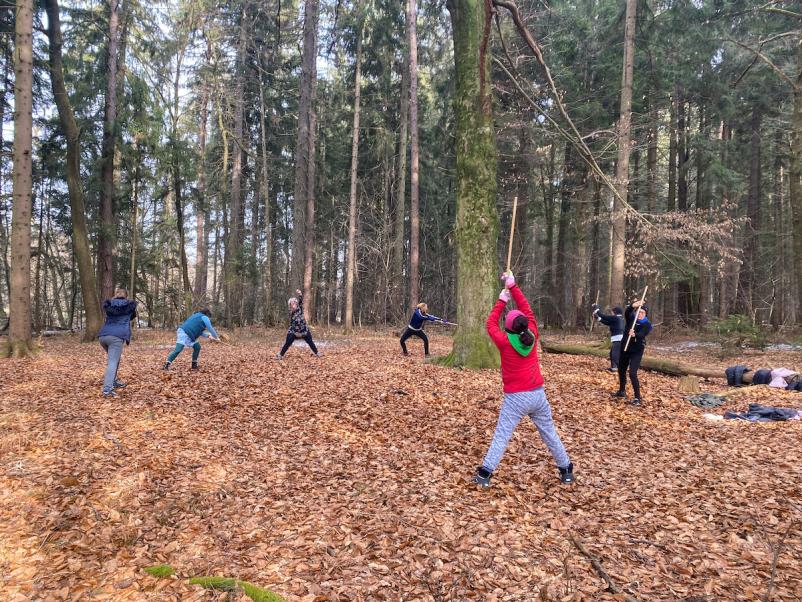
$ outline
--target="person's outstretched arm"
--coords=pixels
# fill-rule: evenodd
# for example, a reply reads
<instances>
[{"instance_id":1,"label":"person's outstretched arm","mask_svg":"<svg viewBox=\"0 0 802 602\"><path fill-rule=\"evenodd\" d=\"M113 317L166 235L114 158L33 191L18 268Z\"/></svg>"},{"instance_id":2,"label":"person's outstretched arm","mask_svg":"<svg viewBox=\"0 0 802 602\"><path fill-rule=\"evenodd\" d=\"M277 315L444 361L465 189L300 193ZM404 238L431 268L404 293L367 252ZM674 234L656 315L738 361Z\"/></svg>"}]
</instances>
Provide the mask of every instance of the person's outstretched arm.
<instances>
[{"instance_id":1,"label":"person's outstretched arm","mask_svg":"<svg viewBox=\"0 0 802 602\"><path fill-rule=\"evenodd\" d=\"M515 281L511 273L506 279L506 283L510 292L510 293L518 308L528 319L530 323L530 328L537 339L538 335L539 337L537 323L529 302Z\"/></svg>"},{"instance_id":2,"label":"person's outstretched arm","mask_svg":"<svg viewBox=\"0 0 802 602\"><path fill-rule=\"evenodd\" d=\"M209 333L202 336L210 336L215 339L219 339L219 335L215 330L208 316L202 314L202 318L205 328Z\"/></svg>"},{"instance_id":3,"label":"person's outstretched arm","mask_svg":"<svg viewBox=\"0 0 802 602\"><path fill-rule=\"evenodd\" d=\"M508 291L504 290L499 294L499 299L491 310L486 323L486 329L491 339L498 348L508 339L499 326L499 322L504 309L510 297Z\"/></svg>"}]
</instances>

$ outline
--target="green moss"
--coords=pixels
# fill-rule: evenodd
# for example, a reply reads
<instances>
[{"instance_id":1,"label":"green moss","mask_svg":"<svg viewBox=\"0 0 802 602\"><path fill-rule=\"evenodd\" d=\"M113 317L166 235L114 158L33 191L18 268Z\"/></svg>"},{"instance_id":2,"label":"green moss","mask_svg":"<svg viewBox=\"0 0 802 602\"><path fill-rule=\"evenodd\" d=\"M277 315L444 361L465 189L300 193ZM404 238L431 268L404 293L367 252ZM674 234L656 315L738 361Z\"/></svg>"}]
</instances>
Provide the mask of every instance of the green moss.
<instances>
[{"instance_id":1,"label":"green moss","mask_svg":"<svg viewBox=\"0 0 802 602\"><path fill-rule=\"evenodd\" d=\"M148 574L154 577L159 578L167 578L175 574L175 569L167 564L161 564L145 567L143 570Z\"/></svg>"},{"instance_id":2,"label":"green moss","mask_svg":"<svg viewBox=\"0 0 802 602\"><path fill-rule=\"evenodd\" d=\"M200 576L198 577L194 577L188 580L188 583L195 585L199 585L206 589L222 591L233 591L236 587L237 583L236 579L216 576Z\"/></svg>"},{"instance_id":3,"label":"green moss","mask_svg":"<svg viewBox=\"0 0 802 602\"><path fill-rule=\"evenodd\" d=\"M282 602L285 600L280 596L270 591L259 587L247 582L240 581L238 584L245 594L247 596L254 602Z\"/></svg>"}]
</instances>

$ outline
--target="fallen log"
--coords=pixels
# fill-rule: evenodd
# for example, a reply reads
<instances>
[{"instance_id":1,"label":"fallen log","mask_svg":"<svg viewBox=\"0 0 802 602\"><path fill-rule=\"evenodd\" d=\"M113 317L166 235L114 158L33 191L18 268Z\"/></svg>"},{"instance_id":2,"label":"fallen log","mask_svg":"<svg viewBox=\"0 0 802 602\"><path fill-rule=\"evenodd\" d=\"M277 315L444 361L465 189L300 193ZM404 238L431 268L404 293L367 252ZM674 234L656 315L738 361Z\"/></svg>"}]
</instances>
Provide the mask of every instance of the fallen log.
<instances>
[{"instance_id":1,"label":"fallen log","mask_svg":"<svg viewBox=\"0 0 802 602\"><path fill-rule=\"evenodd\" d=\"M678 362L645 356L642 360L641 367L645 369L673 376L694 376L706 378L716 378L725 379L726 376L723 369L715 369L692 366ZM609 349L605 349L591 345L560 343L541 339L540 344L544 352L578 355L590 355L605 358L609 358ZM743 375L743 383L751 383L753 372L748 372Z\"/></svg>"}]
</instances>

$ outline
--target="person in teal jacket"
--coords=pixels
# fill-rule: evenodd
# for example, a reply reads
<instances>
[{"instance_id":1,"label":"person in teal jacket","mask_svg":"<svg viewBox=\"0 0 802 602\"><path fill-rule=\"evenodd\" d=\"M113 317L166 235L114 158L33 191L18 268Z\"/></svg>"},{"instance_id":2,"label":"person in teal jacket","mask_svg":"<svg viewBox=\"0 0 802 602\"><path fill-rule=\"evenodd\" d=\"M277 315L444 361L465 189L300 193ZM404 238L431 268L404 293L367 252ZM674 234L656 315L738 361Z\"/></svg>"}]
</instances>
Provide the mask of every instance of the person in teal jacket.
<instances>
[{"instance_id":1,"label":"person in teal jacket","mask_svg":"<svg viewBox=\"0 0 802 602\"><path fill-rule=\"evenodd\" d=\"M198 369L198 360L201 350L199 339L203 337L208 337L214 341L219 342L219 337L212 324L210 319L211 313L208 308L203 308L192 314L177 330L177 339L175 349L168 355L167 360L163 366L163 370L168 370L171 364L182 351L186 347L192 346L193 350L191 367L194 371Z\"/></svg>"}]
</instances>

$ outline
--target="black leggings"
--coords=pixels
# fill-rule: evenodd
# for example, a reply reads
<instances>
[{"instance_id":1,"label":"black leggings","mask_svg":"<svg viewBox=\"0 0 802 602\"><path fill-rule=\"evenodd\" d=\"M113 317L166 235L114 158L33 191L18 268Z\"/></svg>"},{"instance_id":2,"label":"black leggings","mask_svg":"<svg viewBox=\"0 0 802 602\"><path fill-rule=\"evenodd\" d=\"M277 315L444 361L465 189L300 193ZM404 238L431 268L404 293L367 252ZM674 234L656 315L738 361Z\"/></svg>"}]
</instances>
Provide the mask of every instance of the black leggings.
<instances>
[{"instance_id":1,"label":"black leggings","mask_svg":"<svg viewBox=\"0 0 802 602\"><path fill-rule=\"evenodd\" d=\"M640 399L640 385L637 374L642 358L644 350L641 349L636 351L622 351L618 361L619 390L623 392L626 387L626 377L627 369L629 369L629 374L632 385L635 398Z\"/></svg>"},{"instance_id":2,"label":"black leggings","mask_svg":"<svg viewBox=\"0 0 802 602\"><path fill-rule=\"evenodd\" d=\"M296 339L296 335L290 331L279 354L283 356ZM313 353L317 354L318 351L312 338L311 332L307 331L307 333L302 337L308 345Z\"/></svg>"},{"instance_id":3,"label":"black leggings","mask_svg":"<svg viewBox=\"0 0 802 602\"><path fill-rule=\"evenodd\" d=\"M414 330L408 327L406 328L400 339L400 344L403 351L406 355L408 353L406 345L406 341L412 336L416 336L422 340L424 345L424 349L425 355L429 355L429 343L428 338L423 330Z\"/></svg>"}]
</instances>

